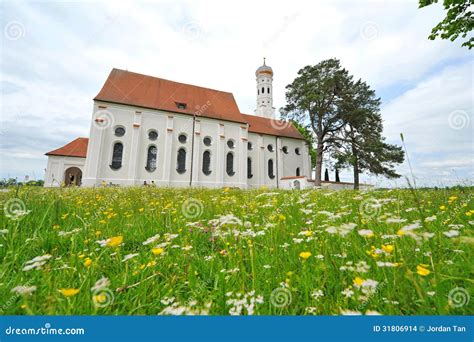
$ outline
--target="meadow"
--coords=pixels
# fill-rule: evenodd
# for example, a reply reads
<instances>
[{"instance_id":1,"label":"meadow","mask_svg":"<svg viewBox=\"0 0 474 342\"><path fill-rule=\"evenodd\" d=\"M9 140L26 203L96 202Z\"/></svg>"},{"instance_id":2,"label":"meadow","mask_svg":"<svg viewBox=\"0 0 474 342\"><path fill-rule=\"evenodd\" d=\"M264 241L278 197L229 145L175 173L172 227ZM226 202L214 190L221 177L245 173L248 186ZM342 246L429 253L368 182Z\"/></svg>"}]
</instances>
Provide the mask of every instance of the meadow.
<instances>
[{"instance_id":1,"label":"meadow","mask_svg":"<svg viewBox=\"0 0 474 342\"><path fill-rule=\"evenodd\" d=\"M84 314L126 315L189 314L214 315L321 315L361 314L410 315L473 314L473 261L474 189L469 187L448 189L348 191L330 191L320 190L294 191L219 189L163 189L151 187L123 188L72 188L52 189L21 187L0 193L0 200L3 210L0 214L0 315L61 315Z\"/></svg>"}]
</instances>

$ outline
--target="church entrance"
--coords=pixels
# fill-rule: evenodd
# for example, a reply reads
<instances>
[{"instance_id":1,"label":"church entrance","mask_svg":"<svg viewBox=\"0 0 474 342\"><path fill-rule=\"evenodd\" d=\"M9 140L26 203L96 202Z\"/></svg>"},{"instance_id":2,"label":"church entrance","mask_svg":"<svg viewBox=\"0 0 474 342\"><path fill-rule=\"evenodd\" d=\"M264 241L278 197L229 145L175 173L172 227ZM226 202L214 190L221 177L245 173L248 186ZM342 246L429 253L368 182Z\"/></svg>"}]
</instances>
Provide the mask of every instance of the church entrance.
<instances>
[{"instance_id":1,"label":"church entrance","mask_svg":"<svg viewBox=\"0 0 474 342\"><path fill-rule=\"evenodd\" d=\"M75 167L71 167L65 170L65 182L66 186L79 186L81 185L82 177L82 172L79 168Z\"/></svg>"}]
</instances>

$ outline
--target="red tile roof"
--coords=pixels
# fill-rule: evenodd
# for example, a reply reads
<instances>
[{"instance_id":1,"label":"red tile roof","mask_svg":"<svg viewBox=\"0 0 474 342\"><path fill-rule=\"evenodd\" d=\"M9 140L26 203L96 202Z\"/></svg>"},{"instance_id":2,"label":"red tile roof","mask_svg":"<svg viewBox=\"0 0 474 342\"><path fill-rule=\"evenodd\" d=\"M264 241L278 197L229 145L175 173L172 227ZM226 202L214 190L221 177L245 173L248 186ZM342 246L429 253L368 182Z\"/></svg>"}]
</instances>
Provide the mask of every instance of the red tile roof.
<instances>
[{"instance_id":1,"label":"red tile roof","mask_svg":"<svg viewBox=\"0 0 474 342\"><path fill-rule=\"evenodd\" d=\"M289 122L285 121L270 119L258 116L252 115L242 114L249 126L249 132L279 136L287 137L304 140L304 138L295 127L294 125Z\"/></svg>"},{"instance_id":2,"label":"red tile roof","mask_svg":"<svg viewBox=\"0 0 474 342\"><path fill-rule=\"evenodd\" d=\"M102 101L168 111L199 116L242 123L245 122L232 93L215 90L176 82L113 68L101 90L94 100ZM178 108L178 104L185 104L185 108Z\"/></svg>"},{"instance_id":3,"label":"red tile roof","mask_svg":"<svg viewBox=\"0 0 474 342\"><path fill-rule=\"evenodd\" d=\"M66 156L75 157L86 158L88 143L89 138L76 138L76 139L60 148L46 153L46 155L51 156Z\"/></svg>"}]
</instances>

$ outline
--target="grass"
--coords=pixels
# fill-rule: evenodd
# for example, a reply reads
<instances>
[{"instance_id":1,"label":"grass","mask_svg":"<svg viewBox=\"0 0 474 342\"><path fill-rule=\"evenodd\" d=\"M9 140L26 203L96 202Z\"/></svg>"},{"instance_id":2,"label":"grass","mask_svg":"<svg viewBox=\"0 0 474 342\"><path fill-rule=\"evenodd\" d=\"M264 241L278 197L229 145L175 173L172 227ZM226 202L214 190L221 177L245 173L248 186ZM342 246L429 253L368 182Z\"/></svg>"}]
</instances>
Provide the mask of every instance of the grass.
<instances>
[{"instance_id":1,"label":"grass","mask_svg":"<svg viewBox=\"0 0 474 342\"><path fill-rule=\"evenodd\" d=\"M49 189L25 187L0 194L0 201L5 210L0 215L0 313L45 315L95 314L118 315L191 314L328 315L349 313L401 315L473 314L473 301L468 299L473 287L472 253L474 216L473 189L468 187L445 190L417 190L416 198L409 190L383 190L367 192L290 191L221 189L217 190L196 189L122 188L83 188Z\"/></svg>"}]
</instances>

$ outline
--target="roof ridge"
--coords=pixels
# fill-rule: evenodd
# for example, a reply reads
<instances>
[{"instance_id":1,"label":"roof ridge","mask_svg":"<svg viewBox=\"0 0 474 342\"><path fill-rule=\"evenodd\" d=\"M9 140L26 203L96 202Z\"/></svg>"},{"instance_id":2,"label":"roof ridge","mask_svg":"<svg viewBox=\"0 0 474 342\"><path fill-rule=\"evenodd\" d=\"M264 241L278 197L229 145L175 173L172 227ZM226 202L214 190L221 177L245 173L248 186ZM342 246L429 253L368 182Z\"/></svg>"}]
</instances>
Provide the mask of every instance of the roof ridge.
<instances>
[{"instance_id":1,"label":"roof ridge","mask_svg":"<svg viewBox=\"0 0 474 342\"><path fill-rule=\"evenodd\" d=\"M156 79L158 79L177 84L180 84L194 87L223 93L230 94L233 96L233 93L229 91L225 91L207 87L205 87L193 84L182 82L175 81L165 78L145 74L117 68L112 68L112 73L114 70L124 72L141 76L150 77Z\"/></svg>"}]
</instances>

